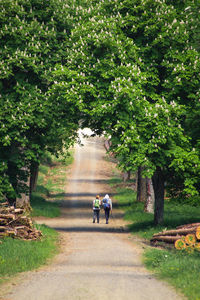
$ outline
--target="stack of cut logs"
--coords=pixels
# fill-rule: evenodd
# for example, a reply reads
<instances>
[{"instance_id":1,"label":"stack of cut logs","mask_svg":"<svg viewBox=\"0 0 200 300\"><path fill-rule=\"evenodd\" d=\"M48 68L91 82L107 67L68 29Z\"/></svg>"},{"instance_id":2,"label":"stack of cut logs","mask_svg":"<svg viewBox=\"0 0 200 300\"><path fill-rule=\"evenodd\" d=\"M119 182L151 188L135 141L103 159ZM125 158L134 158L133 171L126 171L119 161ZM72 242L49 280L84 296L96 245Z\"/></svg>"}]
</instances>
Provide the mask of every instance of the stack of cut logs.
<instances>
[{"instance_id":1,"label":"stack of cut logs","mask_svg":"<svg viewBox=\"0 0 200 300\"><path fill-rule=\"evenodd\" d=\"M186 244L187 245L195 245L195 243L197 247L199 247L200 241L200 223L191 223L193 224L188 224L179 226L172 230L165 230L161 232L154 234L152 240L151 238L151 243L156 244L157 242L174 243L177 249L182 245L181 247L184 248Z\"/></svg>"},{"instance_id":2,"label":"stack of cut logs","mask_svg":"<svg viewBox=\"0 0 200 300\"><path fill-rule=\"evenodd\" d=\"M25 215L25 210L21 208L16 208L13 206L9 206L7 202L3 203L0 203L0 238L2 238L8 236L15 238L18 238L26 240L35 240L39 239L42 235L41 231L38 230L33 227L33 224L31 218Z\"/></svg>"}]
</instances>

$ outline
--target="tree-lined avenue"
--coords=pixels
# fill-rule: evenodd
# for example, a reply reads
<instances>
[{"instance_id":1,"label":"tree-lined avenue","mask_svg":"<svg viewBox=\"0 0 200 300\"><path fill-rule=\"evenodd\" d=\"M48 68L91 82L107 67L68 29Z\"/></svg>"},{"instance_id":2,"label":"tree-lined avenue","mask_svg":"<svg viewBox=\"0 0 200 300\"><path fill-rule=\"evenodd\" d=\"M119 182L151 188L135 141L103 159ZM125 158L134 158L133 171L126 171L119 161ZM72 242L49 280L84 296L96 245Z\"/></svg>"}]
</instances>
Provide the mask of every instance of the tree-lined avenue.
<instances>
[{"instance_id":1,"label":"tree-lined avenue","mask_svg":"<svg viewBox=\"0 0 200 300\"><path fill-rule=\"evenodd\" d=\"M13 300L23 300L27 299L34 300L62 300L93 299L98 300L102 299L106 300L113 298L118 300L127 299L134 299L139 300L148 299L157 300L180 299L170 287L152 277L144 268L140 260L141 249L134 240L129 241L122 215L119 211L114 208L113 217L108 225L105 224L105 219L102 211L101 215L100 224L92 224L92 201L96 193L101 194L112 192L110 187L105 182L112 174L113 163L104 160L105 152L101 139L90 139L85 142L84 147L77 146L75 153L75 160L71 170L67 175L68 179L66 190L66 194L63 199L62 212L62 217L55 219L38 219L39 223L43 222L49 226L55 228L61 232L62 238L61 252L57 257L53 264L36 271L23 276L22 283L14 287L13 291L7 295L8 299Z\"/></svg>"}]
</instances>

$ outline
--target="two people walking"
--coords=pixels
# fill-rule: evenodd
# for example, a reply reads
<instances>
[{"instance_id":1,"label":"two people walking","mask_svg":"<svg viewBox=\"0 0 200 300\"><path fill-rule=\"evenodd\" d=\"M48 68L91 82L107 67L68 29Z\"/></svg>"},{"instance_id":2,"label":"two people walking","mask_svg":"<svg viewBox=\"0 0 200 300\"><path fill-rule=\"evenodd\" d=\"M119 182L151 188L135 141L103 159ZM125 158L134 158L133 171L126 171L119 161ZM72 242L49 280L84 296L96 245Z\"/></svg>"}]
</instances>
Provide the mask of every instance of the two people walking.
<instances>
[{"instance_id":1,"label":"two people walking","mask_svg":"<svg viewBox=\"0 0 200 300\"><path fill-rule=\"evenodd\" d=\"M93 222L94 224L96 219L98 224L99 223L100 211L101 207L103 206L105 214L106 222L107 225L109 220L110 214L111 211L112 213L112 202L108 194L106 194L101 203L100 196L98 195L97 194L96 198L93 202Z\"/></svg>"}]
</instances>

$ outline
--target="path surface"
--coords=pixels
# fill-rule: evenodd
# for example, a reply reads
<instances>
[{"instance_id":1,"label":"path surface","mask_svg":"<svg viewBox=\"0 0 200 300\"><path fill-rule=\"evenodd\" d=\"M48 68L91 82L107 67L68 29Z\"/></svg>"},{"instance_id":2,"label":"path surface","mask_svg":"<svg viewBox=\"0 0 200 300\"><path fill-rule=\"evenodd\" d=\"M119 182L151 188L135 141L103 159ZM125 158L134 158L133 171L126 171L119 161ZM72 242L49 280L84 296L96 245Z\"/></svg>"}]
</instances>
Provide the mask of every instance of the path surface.
<instances>
[{"instance_id":1,"label":"path surface","mask_svg":"<svg viewBox=\"0 0 200 300\"><path fill-rule=\"evenodd\" d=\"M106 300L110 299L121 300L135 300L140 299L157 300L165 300L181 299L170 287L152 277L144 268L140 261L141 248L134 241L130 241L127 232L122 229L123 224L122 215L118 212L113 211L114 217L107 226L102 214L100 224L92 223L91 203L96 194L102 194L112 192L105 182L111 175L112 163L102 160L105 153L104 149L100 140L91 138L86 141L84 147L77 146L75 154L75 161L72 167L71 172L66 189L66 193L63 203L62 217L55 219L44 219L40 221L60 231L62 238L62 251L56 258L52 264L34 272L28 272L23 275L23 280L20 278L21 283L16 285L13 290L4 298L11 300L90 300Z\"/></svg>"}]
</instances>

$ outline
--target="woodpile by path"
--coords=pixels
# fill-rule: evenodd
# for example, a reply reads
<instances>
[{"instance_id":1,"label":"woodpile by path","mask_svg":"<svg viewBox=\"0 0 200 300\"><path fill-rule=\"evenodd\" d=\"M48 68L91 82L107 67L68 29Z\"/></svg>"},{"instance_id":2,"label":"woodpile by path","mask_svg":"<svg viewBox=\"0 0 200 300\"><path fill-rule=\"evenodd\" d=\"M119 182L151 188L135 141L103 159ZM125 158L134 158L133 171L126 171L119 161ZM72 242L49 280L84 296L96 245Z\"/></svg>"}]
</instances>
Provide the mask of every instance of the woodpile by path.
<instances>
[{"instance_id":1,"label":"woodpile by path","mask_svg":"<svg viewBox=\"0 0 200 300\"><path fill-rule=\"evenodd\" d=\"M42 235L41 231L34 228L33 223L30 217L27 216L25 210L21 208L15 208L14 206L10 206L7 202L3 203L0 203L0 239L7 236L15 238L17 238L25 240L36 240L40 239Z\"/></svg>"},{"instance_id":2,"label":"woodpile by path","mask_svg":"<svg viewBox=\"0 0 200 300\"><path fill-rule=\"evenodd\" d=\"M187 248L194 249L200 251L200 223L193 223L191 224L187 224L176 227L176 229L170 230L165 230L161 232L154 234L151 240L151 244L158 244L159 242L171 244L174 243L175 248L178 250L187 249Z\"/></svg>"}]
</instances>

